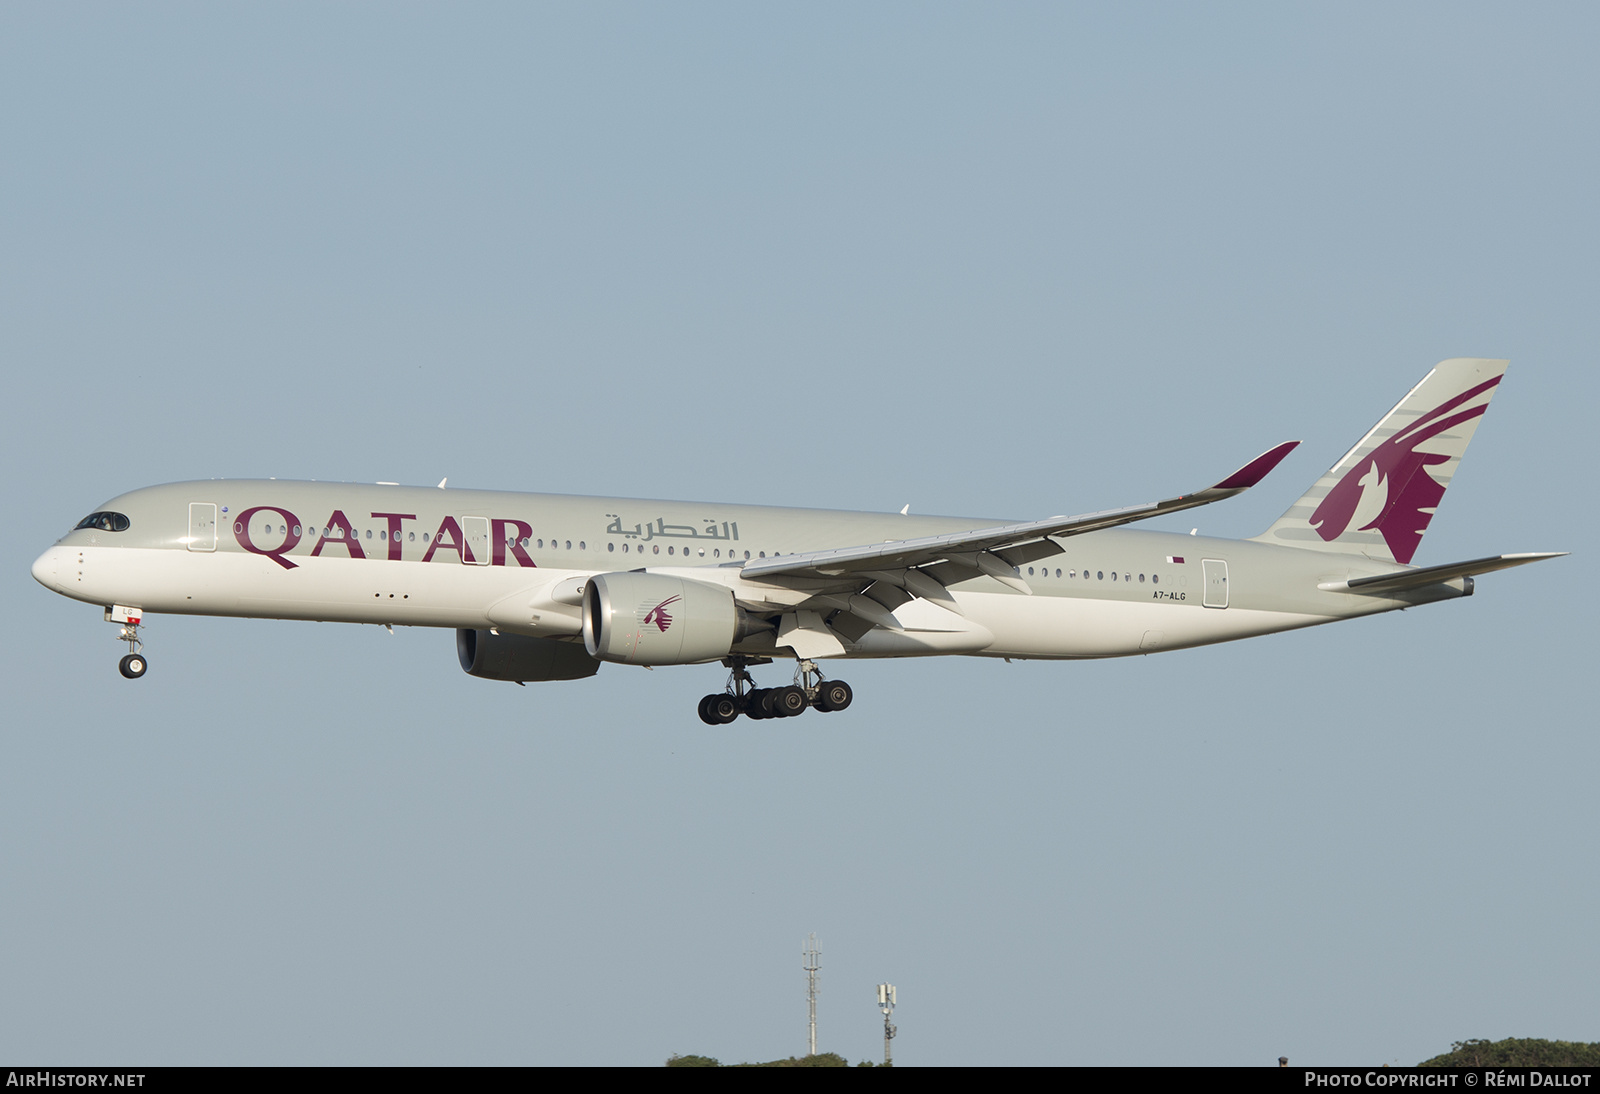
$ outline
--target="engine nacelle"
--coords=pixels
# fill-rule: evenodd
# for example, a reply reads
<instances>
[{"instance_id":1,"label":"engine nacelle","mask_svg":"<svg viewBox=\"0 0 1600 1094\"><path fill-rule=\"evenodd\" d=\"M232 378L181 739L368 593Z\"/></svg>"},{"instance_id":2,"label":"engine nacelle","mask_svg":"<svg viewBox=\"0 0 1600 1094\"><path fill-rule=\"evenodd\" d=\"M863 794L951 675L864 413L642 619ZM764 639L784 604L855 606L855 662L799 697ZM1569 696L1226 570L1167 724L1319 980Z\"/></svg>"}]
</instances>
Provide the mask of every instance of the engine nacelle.
<instances>
[{"instance_id":1,"label":"engine nacelle","mask_svg":"<svg viewBox=\"0 0 1600 1094\"><path fill-rule=\"evenodd\" d=\"M740 631L739 611L729 588L660 574L618 572L598 575L590 579L583 599L583 635L586 648L594 658L626 664L649 665L685 664L715 660L727 656Z\"/></svg>"},{"instance_id":2,"label":"engine nacelle","mask_svg":"<svg viewBox=\"0 0 1600 1094\"><path fill-rule=\"evenodd\" d=\"M594 675L601 664L575 643L508 633L495 634L488 630L458 629L457 634L458 656L463 669L471 676L504 681L529 682L579 679Z\"/></svg>"}]
</instances>

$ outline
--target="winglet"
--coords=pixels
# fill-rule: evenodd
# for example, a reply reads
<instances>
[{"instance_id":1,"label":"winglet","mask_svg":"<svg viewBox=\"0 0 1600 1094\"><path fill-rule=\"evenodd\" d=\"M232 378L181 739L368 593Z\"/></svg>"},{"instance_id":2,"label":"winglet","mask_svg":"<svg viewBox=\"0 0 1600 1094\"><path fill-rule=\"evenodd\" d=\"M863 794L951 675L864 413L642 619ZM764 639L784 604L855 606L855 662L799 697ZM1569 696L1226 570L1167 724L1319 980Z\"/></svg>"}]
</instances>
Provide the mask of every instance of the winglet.
<instances>
[{"instance_id":1,"label":"winglet","mask_svg":"<svg viewBox=\"0 0 1600 1094\"><path fill-rule=\"evenodd\" d=\"M1301 442L1297 440L1282 443L1259 456L1212 487L1213 490L1243 490L1254 486L1264 478Z\"/></svg>"}]
</instances>

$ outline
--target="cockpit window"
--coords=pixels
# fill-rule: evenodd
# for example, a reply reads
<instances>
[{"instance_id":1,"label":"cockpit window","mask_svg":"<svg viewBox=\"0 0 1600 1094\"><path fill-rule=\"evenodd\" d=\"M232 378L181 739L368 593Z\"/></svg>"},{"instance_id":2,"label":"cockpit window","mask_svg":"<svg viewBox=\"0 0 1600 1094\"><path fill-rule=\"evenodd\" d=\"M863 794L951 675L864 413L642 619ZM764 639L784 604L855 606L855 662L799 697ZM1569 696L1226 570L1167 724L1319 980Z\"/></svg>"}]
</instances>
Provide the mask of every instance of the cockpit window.
<instances>
[{"instance_id":1,"label":"cockpit window","mask_svg":"<svg viewBox=\"0 0 1600 1094\"><path fill-rule=\"evenodd\" d=\"M120 532L128 529L130 525L130 519L123 514L110 511L93 512L77 524L74 530L89 529L95 529L113 532Z\"/></svg>"}]
</instances>

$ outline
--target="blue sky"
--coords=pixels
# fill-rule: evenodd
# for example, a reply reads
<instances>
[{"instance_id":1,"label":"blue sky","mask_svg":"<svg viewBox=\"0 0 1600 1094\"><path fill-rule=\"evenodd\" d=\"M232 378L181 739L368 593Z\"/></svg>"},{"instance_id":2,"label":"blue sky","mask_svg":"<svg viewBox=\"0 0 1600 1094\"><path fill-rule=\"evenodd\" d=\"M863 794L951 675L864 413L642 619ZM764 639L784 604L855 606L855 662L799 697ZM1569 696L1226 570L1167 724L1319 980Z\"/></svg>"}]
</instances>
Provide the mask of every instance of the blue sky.
<instances>
[{"instance_id":1,"label":"blue sky","mask_svg":"<svg viewBox=\"0 0 1600 1094\"><path fill-rule=\"evenodd\" d=\"M0 352L5 374L5 724L0 749L0 1057L44 1062L657 1064L676 1051L758 1060L805 1050L802 936L816 930L824 949L818 1044L858 1060L882 1050L873 986L898 983L901 1064L1413 1063L1469 1036L1598 1039L1592 627L1581 577L1596 523L1581 470L1595 396L1597 14L1585 5L881 6L10 6L0 11ZM1027 518L1129 504L1200 486L1285 437L1306 442L1250 495L1164 524L1228 536L1256 535L1440 358L1508 356L1512 367L1415 561L1424 565L1514 550L1574 550L1574 557L1482 579L1473 600L1205 650L1090 664L912 661L854 664L849 715L706 729L692 712L721 669L603 670L589 681L517 688L465 677L447 631L156 617L146 629L152 670L135 686L117 677L112 626L31 581L30 560L103 499L145 484L222 475L369 480Z\"/></svg>"}]
</instances>

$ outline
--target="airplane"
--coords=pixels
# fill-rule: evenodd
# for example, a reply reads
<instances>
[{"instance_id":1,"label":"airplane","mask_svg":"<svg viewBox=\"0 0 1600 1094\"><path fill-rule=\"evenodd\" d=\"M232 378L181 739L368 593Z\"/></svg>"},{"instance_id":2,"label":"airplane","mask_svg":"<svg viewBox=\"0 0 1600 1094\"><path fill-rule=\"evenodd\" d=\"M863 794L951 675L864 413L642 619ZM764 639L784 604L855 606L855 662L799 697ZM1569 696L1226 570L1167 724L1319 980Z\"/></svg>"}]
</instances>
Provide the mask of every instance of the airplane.
<instances>
[{"instance_id":1,"label":"airplane","mask_svg":"<svg viewBox=\"0 0 1600 1094\"><path fill-rule=\"evenodd\" d=\"M519 683L589 678L606 662L654 667L719 662L730 671L725 690L701 698L698 714L708 724L844 710L854 696L847 682L826 677L818 663L837 659L948 655L1065 660L1151 654L1284 631L1473 595L1475 576L1566 554L1561 552L1507 554L1417 568L1411 560L1507 367L1504 360L1457 358L1439 363L1262 535L1238 541L1128 528L1129 524L1230 498L1259 483L1299 442L1280 443L1205 489L1147 504L1028 522L454 489L274 480L213 480L136 489L104 503L38 558L31 571L41 584L70 598L101 606L129 649L118 668L130 680L147 672L140 629L148 612L452 628L462 669L474 677ZM780 660L796 662L793 685L758 689L748 670Z\"/></svg>"}]
</instances>

